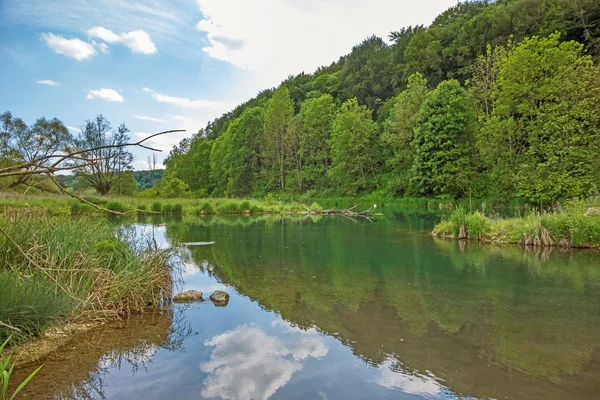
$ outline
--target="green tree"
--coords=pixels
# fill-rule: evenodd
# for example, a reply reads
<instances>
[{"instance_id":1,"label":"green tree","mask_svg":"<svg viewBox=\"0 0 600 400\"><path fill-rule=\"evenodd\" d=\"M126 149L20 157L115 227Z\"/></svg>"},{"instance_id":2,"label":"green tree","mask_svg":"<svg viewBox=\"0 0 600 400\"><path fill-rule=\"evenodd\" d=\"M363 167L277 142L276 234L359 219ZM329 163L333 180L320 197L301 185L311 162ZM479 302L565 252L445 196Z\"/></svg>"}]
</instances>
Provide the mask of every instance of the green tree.
<instances>
[{"instance_id":1,"label":"green tree","mask_svg":"<svg viewBox=\"0 0 600 400\"><path fill-rule=\"evenodd\" d=\"M127 171L118 174L115 178L114 183L110 190L109 194L113 195L124 196L129 196L131 197L136 195L138 191L138 188L136 180L132 172L131 171Z\"/></svg>"},{"instance_id":2,"label":"green tree","mask_svg":"<svg viewBox=\"0 0 600 400\"><path fill-rule=\"evenodd\" d=\"M408 187L414 155L413 146L414 133L420 109L428 94L427 81L419 72L409 77L408 88L394 98L389 117L384 122L384 132L382 136L384 145L388 147L389 152L386 163L391 170L391 189L393 194L404 194Z\"/></svg>"},{"instance_id":3,"label":"green tree","mask_svg":"<svg viewBox=\"0 0 600 400\"><path fill-rule=\"evenodd\" d=\"M189 185L188 185L180 179L172 175L173 174L166 173L163 177L160 184L160 193L161 197L168 198L176 198L185 197L189 190Z\"/></svg>"},{"instance_id":4,"label":"green tree","mask_svg":"<svg viewBox=\"0 0 600 400\"><path fill-rule=\"evenodd\" d=\"M356 98L347 101L343 104L334 121L330 140L332 165L329 171L329 177L338 187L344 195L353 195L375 186L376 178L376 166L379 160L378 127L371 117L372 113L367 107L359 105Z\"/></svg>"},{"instance_id":5,"label":"green tree","mask_svg":"<svg viewBox=\"0 0 600 400\"><path fill-rule=\"evenodd\" d=\"M101 113L93 120L87 120L84 128L74 141L76 149L90 149L71 161L75 174L86 180L102 195L108 194L114 184L116 177L123 171L130 170L133 159L133 155L121 146L129 142L128 130L125 124L121 124L114 132L110 123Z\"/></svg>"},{"instance_id":6,"label":"green tree","mask_svg":"<svg viewBox=\"0 0 600 400\"><path fill-rule=\"evenodd\" d=\"M412 168L412 182L417 193L424 196L441 195L456 197L464 196L472 176L472 163L471 158L473 135L476 120L475 115L466 92L457 80L443 81L426 99L420 110L414 135L413 147L415 155Z\"/></svg>"},{"instance_id":7,"label":"green tree","mask_svg":"<svg viewBox=\"0 0 600 400\"><path fill-rule=\"evenodd\" d=\"M494 184L497 194L509 196L517 195L536 201L552 200L587 195L592 187L598 183L598 163L600 151L600 84L598 80L599 69L594 66L591 57L583 54L583 45L572 41L560 43L560 34L554 34L546 38L531 37L508 51L502 60L498 78L495 82L493 91L494 101L493 113L486 123L479 140L479 146L488 166L490 179Z\"/></svg>"},{"instance_id":8,"label":"green tree","mask_svg":"<svg viewBox=\"0 0 600 400\"><path fill-rule=\"evenodd\" d=\"M260 140L263 136L264 124L264 110L259 107L255 107L244 110L240 117L234 120L230 125L226 134L227 138L227 142L226 146L229 153L229 163L227 171L228 182L227 186L228 195L240 197L250 195L254 190L255 186L260 174Z\"/></svg>"},{"instance_id":9,"label":"green tree","mask_svg":"<svg viewBox=\"0 0 600 400\"><path fill-rule=\"evenodd\" d=\"M328 94L324 94L319 97L307 100L302 104L299 116L302 122L303 132L301 140L301 154L304 162L303 171L304 181L306 189L314 189L319 183L323 185L326 179L328 170L331 163L330 150L328 141L330 137L335 116L337 110L337 106L332 96Z\"/></svg>"},{"instance_id":10,"label":"green tree","mask_svg":"<svg viewBox=\"0 0 600 400\"><path fill-rule=\"evenodd\" d=\"M290 124L294 115L294 106L288 90L286 86L281 86L274 94L268 105L265 116L265 122L263 147L266 166L277 169L279 174L279 185L281 190L285 192L285 168L287 151L286 147L289 142L288 137Z\"/></svg>"}]
</instances>

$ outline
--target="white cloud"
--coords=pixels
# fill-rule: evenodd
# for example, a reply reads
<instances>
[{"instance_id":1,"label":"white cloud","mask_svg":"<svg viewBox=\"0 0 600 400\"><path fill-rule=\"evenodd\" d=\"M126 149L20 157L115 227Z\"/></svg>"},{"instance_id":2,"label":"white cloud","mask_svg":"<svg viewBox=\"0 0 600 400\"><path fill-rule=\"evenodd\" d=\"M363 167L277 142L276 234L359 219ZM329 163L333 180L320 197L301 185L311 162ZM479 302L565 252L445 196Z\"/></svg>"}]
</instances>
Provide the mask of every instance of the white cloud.
<instances>
[{"instance_id":1,"label":"white cloud","mask_svg":"<svg viewBox=\"0 0 600 400\"><path fill-rule=\"evenodd\" d=\"M97 98L112 102L124 102L124 99L116 90L112 89L100 88L102 89L88 91L87 99L93 100Z\"/></svg>"},{"instance_id":2,"label":"white cloud","mask_svg":"<svg viewBox=\"0 0 600 400\"><path fill-rule=\"evenodd\" d=\"M79 128L70 126L66 126L68 130L79 133L82 130Z\"/></svg>"},{"instance_id":3,"label":"white cloud","mask_svg":"<svg viewBox=\"0 0 600 400\"><path fill-rule=\"evenodd\" d=\"M41 35L42 39L48 46L51 50L58 54L74 58L79 61L87 59L95 55L96 51L90 43L83 41L77 38L71 39L67 39L62 36L49 33L45 33Z\"/></svg>"},{"instance_id":4,"label":"white cloud","mask_svg":"<svg viewBox=\"0 0 600 400\"><path fill-rule=\"evenodd\" d=\"M60 83L52 80L38 80L37 83L39 84L51 86L60 86Z\"/></svg>"},{"instance_id":5,"label":"white cloud","mask_svg":"<svg viewBox=\"0 0 600 400\"><path fill-rule=\"evenodd\" d=\"M214 346L210 360L201 365L201 370L209 374L205 380L201 395L206 398L215 398L244 400L257 399L268 399L281 387L288 383L295 372L304 368L301 361L310 357L319 359L325 356L328 351L327 347L319 338L309 337L303 337L287 345L279 339L268 335L256 327L244 325L216 336L205 342L205 346Z\"/></svg>"},{"instance_id":6,"label":"white cloud","mask_svg":"<svg viewBox=\"0 0 600 400\"><path fill-rule=\"evenodd\" d=\"M134 53L153 54L157 52L157 49L154 43L153 43L149 34L143 30L138 30L125 33L117 34L111 30L100 26L90 28L87 32L90 37L96 38L104 41L108 43L121 43L130 48Z\"/></svg>"},{"instance_id":7,"label":"white cloud","mask_svg":"<svg viewBox=\"0 0 600 400\"><path fill-rule=\"evenodd\" d=\"M232 106L232 104L217 101L207 100L192 100L187 98L170 96L164 94L158 93L146 87L145 86L142 90L147 93L151 93L152 97L160 102L172 104L183 108L206 109L221 111L225 111L229 110Z\"/></svg>"},{"instance_id":8,"label":"white cloud","mask_svg":"<svg viewBox=\"0 0 600 400\"><path fill-rule=\"evenodd\" d=\"M145 120L155 122L166 122L164 121L166 120L157 118L145 116L134 116L134 118L142 120Z\"/></svg>"},{"instance_id":9,"label":"white cloud","mask_svg":"<svg viewBox=\"0 0 600 400\"><path fill-rule=\"evenodd\" d=\"M434 17L446 8L456 4L456 0L432 0L425 2L412 2L388 0L354 0L350 1L332 0L265 0L252 2L245 0L196 0L204 17L195 27L207 36L208 44L203 49L210 57L230 63L248 71L246 80L245 95L253 95L259 90L276 85L289 75L304 72L312 73L319 66L328 65L339 57L350 52L352 47L374 33L385 38L389 32L410 25L430 23Z\"/></svg>"},{"instance_id":10,"label":"white cloud","mask_svg":"<svg viewBox=\"0 0 600 400\"><path fill-rule=\"evenodd\" d=\"M109 47L104 43L99 43L93 40L92 41L92 45L99 50L104 54L108 54L109 50Z\"/></svg>"}]
</instances>

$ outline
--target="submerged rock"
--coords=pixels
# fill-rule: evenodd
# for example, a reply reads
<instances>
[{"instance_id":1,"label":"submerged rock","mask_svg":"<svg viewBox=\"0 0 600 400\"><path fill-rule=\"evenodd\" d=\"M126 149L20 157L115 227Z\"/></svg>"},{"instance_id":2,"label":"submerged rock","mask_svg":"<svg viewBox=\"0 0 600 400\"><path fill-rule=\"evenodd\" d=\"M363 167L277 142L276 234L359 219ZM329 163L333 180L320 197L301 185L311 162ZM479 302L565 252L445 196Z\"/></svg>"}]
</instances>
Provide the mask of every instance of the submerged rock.
<instances>
[{"instance_id":1,"label":"submerged rock","mask_svg":"<svg viewBox=\"0 0 600 400\"><path fill-rule=\"evenodd\" d=\"M174 296L173 301L179 303L184 302L203 301L202 294L203 293L195 290L190 290L178 294Z\"/></svg>"},{"instance_id":2,"label":"submerged rock","mask_svg":"<svg viewBox=\"0 0 600 400\"><path fill-rule=\"evenodd\" d=\"M227 305L230 297L228 293L221 291L217 290L211 294L210 298L215 305L221 307L223 307Z\"/></svg>"}]
</instances>

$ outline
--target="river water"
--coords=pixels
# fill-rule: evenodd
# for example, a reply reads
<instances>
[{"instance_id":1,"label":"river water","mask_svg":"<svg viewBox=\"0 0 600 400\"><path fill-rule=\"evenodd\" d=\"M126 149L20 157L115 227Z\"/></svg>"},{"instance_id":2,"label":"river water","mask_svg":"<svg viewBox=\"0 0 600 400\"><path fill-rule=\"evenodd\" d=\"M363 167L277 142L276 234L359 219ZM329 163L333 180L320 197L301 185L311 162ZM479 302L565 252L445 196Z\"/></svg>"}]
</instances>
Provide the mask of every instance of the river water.
<instances>
[{"instance_id":1,"label":"river water","mask_svg":"<svg viewBox=\"0 0 600 400\"><path fill-rule=\"evenodd\" d=\"M25 398L160 399L437 399L463 398L484 399L599 399L600 391L600 254L591 250L525 249L518 246L496 246L437 239L427 234L440 215L398 212L372 220L337 217L289 218L285 217L193 218L162 220L141 220L131 224L138 230L152 233L161 245L183 248L181 290L196 289L208 296L215 290L223 290L232 295L227 307L217 307L210 302L182 305L157 313L130 318L77 336L45 361L44 368L27 389Z\"/></svg>"}]
</instances>

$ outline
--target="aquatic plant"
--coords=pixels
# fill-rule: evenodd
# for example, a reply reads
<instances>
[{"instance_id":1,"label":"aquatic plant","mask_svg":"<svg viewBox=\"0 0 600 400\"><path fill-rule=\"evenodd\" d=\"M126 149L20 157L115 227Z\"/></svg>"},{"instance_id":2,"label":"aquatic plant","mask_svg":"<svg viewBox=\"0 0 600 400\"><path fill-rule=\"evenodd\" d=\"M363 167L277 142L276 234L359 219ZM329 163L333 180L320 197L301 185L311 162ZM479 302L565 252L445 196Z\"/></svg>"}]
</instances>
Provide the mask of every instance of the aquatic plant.
<instances>
[{"instance_id":1,"label":"aquatic plant","mask_svg":"<svg viewBox=\"0 0 600 400\"><path fill-rule=\"evenodd\" d=\"M6 346L10 340L10 337L0 345L0 399L5 400L11 400L15 399L17 395L39 371L44 366L42 365L35 370L25 379L24 379L14 391L9 398L9 382L16 362L12 362L12 355L8 354L5 356L1 356Z\"/></svg>"},{"instance_id":2,"label":"aquatic plant","mask_svg":"<svg viewBox=\"0 0 600 400\"><path fill-rule=\"evenodd\" d=\"M16 214L0 219L0 227L11 239L0 235L0 301L0 320L5 325L0 325L0 338L4 339L12 335L13 339L23 340L41 333L48 325L74 318L114 318L142 310L150 305L159 305L170 299L172 284L171 252L154 249L149 241L129 229L118 229L109 220L98 218L74 218L40 215L33 217L23 214Z\"/></svg>"}]
</instances>

